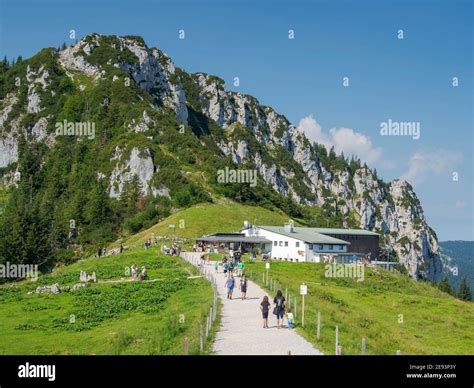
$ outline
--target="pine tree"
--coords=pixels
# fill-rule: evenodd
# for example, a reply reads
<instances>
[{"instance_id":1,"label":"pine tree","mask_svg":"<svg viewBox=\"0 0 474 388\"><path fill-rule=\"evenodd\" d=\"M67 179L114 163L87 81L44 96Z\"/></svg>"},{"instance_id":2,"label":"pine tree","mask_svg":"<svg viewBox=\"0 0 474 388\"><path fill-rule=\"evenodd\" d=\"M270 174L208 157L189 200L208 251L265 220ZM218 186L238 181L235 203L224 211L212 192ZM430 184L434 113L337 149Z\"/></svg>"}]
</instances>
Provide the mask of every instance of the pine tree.
<instances>
[{"instance_id":1,"label":"pine tree","mask_svg":"<svg viewBox=\"0 0 474 388\"><path fill-rule=\"evenodd\" d=\"M448 279L446 275L445 278L438 284L438 288L442 291L452 295L453 293L453 291Z\"/></svg>"},{"instance_id":2,"label":"pine tree","mask_svg":"<svg viewBox=\"0 0 474 388\"><path fill-rule=\"evenodd\" d=\"M472 293L467 283L467 282L466 278L463 278L461 282L459 291L458 292L458 298L462 300L469 301L473 300L472 299Z\"/></svg>"}]
</instances>

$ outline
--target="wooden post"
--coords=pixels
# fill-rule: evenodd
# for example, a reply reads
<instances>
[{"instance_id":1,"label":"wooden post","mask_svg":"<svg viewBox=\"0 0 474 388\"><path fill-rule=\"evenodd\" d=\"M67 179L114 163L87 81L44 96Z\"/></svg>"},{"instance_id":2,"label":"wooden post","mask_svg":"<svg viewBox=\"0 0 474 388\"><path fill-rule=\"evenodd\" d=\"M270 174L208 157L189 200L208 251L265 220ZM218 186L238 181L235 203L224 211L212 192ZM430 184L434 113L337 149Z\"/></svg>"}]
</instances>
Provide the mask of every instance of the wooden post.
<instances>
[{"instance_id":1,"label":"wooden post","mask_svg":"<svg viewBox=\"0 0 474 388\"><path fill-rule=\"evenodd\" d=\"M203 327L201 322L200 324L200 328L199 332L200 338L200 352L202 355L203 351Z\"/></svg>"},{"instance_id":2,"label":"wooden post","mask_svg":"<svg viewBox=\"0 0 474 388\"><path fill-rule=\"evenodd\" d=\"M295 295L294 300L294 305L293 310L294 308L294 314L296 320L297 314L297 299Z\"/></svg>"},{"instance_id":3,"label":"wooden post","mask_svg":"<svg viewBox=\"0 0 474 388\"><path fill-rule=\"evenodd\" d=\"M291 309L291 294L289 294L288 297L287 302L288 300L288 308Z\"/></svg>"},{"instance_id":4,"label":"wooden post","mask_svg":"<svg viewBox=\"0 0 474 388\"><path fill-rule=\"evenodd\" d=\"M212 326L213 318L212 320L213 314L213 307L210 307L210 313L209 317L210 323L210 328L212 328Z\"/></svg>"},{"instance_id":5,"label":"wooden post","mask_svg":"<svg viewBox=\"0 0 474 388\"><path fill-rule=\"evenodd\" d=\"M320 338L320 327L321 319L321 315L320 311L318 311L317 320L317 339L319 342Z\"/></svg>"},{"instance_id":6,"label":"wooden post","mask_svg":"<svg viewBox=\"0 0 474 388\"><path fill-rule=\"evenodd\" d=\"M184 342L184 355L188 355L189 353L189 344L188 337L185 337Z\"/></svg>"},{"instance_id":7,"label":"wooden post","mask_svg":"<svg viewBox=\"0 0 474 388\"><path fill-rule=\"evenodd\" d=\"M305 307L304 303L305 299L305 295L303 293L302 298L302 319L301 317L302 322L302 326L304 329L304 322L305 314L304 316L305 311Z\"/></svg>"},{"instance_id":8,"label":"wooden post","mask_svg":"<svg viewBox=\"0 0 474 388\"><path fill-rule=\"evenodd\" d=\"M288 290L289 289L285 288L285 299L288 300Z\"/></svg>"},{"instance_id":9,"label":"wooden post","mask_svg":"<svg viewBox=\"0 0 474 388\"><path fill-rule=\"evenodd\" d=\"M364 336L362 339L362 355L365 355L366 353L366 339Z\"/></svg>"},{"instance_id":10,"label":"wooden post","mask_svg":"<svg viewBox=\"0 0 474 388\"><path fill-rule=\"evenodd\" d=\"M209 330L209 320L206 316L206 328L205 335L206 339L208 338Z\"/></svg>"},{"instance_id":11,"label":"wooden post","mask_svg":"<svg viewBox=\"0 0 474 388\"><path fill-rule=\"evenodd\" d=\"M338 338L339 336L338 325L336 325L335 334L336 335L335 342L335 354L338 355Z\"/></svg>"},{"instance_id":12,"label":"wooden post","mask_svg":"<svg viewBox=\"0 0 474 388\"><path fill-rule=\"evenodd\" d=\"M337 350L337 355L342 355L342 345L338 345Z\"/></svg>"}]
</instances>

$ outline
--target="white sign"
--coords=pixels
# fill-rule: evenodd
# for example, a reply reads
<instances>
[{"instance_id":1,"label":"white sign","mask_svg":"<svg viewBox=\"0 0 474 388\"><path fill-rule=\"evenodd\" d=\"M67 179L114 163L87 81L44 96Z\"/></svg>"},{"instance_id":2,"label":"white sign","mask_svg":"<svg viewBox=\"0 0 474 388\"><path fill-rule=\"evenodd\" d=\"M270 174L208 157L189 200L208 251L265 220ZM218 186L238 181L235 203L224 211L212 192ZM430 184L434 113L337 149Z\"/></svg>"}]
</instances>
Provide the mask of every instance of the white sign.
<instances>
[{"instance_id":1,"label":"white sign","mask_svg":"<svg viewBox=\"0 0 474 388\"><path fill-rule=\"evenodd\" d=\"M173 224L169 224L169 228L175 228L175 225Z\"/></svg>"},{"instance_id":2,"label":"white sign","mask_svg":"<svg viewBox=\"0 0 474 388\"><path fill-rule=\"evenodd\" d=\"M303 295L307 295L307 285L304 284L300 286L300 294Z\"/></svg>"},{"instance_id":3,"label":"white sign","mask_svg":"<svg viewBox=\"0 0 474 388\"><path fill-rule=\"evenodd\" d=\"M265 267L267 270L270 269L270 263L266 263Z\"/></svg>"}]
</instances>

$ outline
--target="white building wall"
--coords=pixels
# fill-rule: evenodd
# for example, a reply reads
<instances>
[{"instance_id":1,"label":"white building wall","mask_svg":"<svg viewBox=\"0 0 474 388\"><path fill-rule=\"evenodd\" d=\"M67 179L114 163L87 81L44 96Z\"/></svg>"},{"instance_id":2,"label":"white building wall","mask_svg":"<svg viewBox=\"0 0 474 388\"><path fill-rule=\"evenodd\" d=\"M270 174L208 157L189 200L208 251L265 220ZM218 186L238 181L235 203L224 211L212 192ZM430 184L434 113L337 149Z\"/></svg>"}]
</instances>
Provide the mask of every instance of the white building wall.
<instances>
[{"instance_id":1,"label":"white building wall","mask_svg":"<svg viewBox=\"0 0 474 388\"><path fill-rule=\"evenodd\" d=\"M271 258L292 261L305 262L308 251L307 245L301 240L289 237L263 229L258 229L255 234L252 229L247 229L242 231L247 236L257 236L265 238L272 241L271 248Z\"/></svg>"},{"instance_id":2,"label":"white building wall","mask_svg":"<svg viewBox=\"0 0 474 388\"><path fill-rule=\"evenodd\" d=\"M332 245L332 250L329 244L308 244L301 240L289 237L263 229L257 228L249 228L241 231L243 233L247 236L256 236L265 238L272 241L271 246L271 258L291 261L304 262L322 262L323 260L322 256L326 255L343 253L347 252L347 245ZM268 249L271 244L266 244L264 248Z\"/></svg>"}]
</instances>

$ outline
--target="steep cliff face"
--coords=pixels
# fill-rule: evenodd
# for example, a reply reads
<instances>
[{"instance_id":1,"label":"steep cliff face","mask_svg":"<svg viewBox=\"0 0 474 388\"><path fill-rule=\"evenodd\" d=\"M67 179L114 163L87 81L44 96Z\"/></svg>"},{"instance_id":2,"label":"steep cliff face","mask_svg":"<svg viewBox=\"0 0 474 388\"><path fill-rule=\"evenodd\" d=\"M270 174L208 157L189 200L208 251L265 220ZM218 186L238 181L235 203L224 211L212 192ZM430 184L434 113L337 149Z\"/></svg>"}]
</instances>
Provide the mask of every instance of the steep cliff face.
<instances>
[{"instance_id":1,"label":"steep cliff face","mask_svg":"<svg viewBox=\"0 0 474 388\"><path fill-rule=\"evenodd\" d=\"M12 167L18 159L18 135L34 134L35 141L42 141L54 148L54 137L51 133L51 127L60 115L53 111L43 112L43 96L47 93L54 96L55 65L78 86L80 91L94 90L107 85L113 93L114 84L130 82L139 90L131 94L130 114L121 125L125 130L157 144L156 136L162 133L163 117L156 114L170 114L197 138L203 117L221 130L220 134L210 133L219 158L227 157L236 165L250 166L258 170L261 180L282 197L290 197L299 205L311 207L324 207L340 215L344 225L350 225L379 232L386 247L393 250L412 277L422 276L438 280L442 272L436 236L427 223L421 206L411 186L401 179L385 184L369 168L359 165L355 167L344 161L335 166L327 162L319 145L310 143L303 132L270 107L262 106L255 97L226 90L223 79L203 73L190 74L176 67L168 56L156 48L148 48L140 37L101 36L94 33L73 46L52 54L54 66L40 65L28 67L26 77L26 97L20 103L26 106L16 116L11 114L19 100L19 94L9 93L0 103L0 122L2 129L0 140L0 167ZM124 147L118 145L112 148L109 157L110 168L97 172L109 181L109 195L113 198L120 198L125 183L137 176L143 194L170 196L170 189L160 181L160 168L150 147L140 141L122 156ZM18 125L25 117L31 117L29 126ZM103 100L106 105L109 97L104 91ZM163 150L157 146L156 152ZM9 128L4 130L7 121Z\"/></svg>"}]
</instances>

